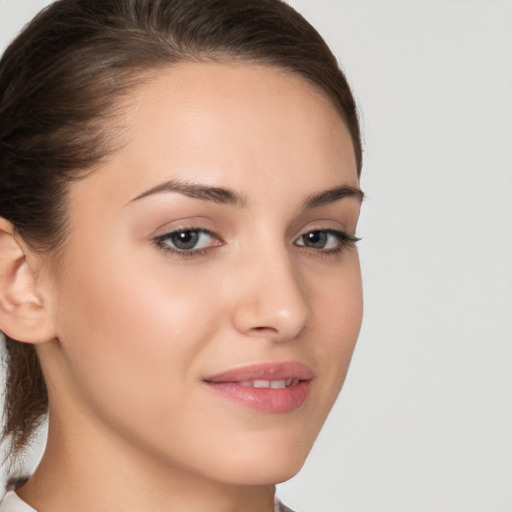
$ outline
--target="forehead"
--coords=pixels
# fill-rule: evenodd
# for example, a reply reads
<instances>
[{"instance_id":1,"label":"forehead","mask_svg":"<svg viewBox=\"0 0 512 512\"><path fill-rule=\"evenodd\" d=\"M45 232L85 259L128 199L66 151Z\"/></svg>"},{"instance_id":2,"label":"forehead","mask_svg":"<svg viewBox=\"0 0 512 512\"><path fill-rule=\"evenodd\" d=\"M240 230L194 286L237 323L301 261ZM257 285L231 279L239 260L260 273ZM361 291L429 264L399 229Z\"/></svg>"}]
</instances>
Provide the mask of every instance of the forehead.
<instances>
[{"instance_id":1,"label":"forehead","mask_svg":"<svg viewBox=\"0 0 512 512\"><path fill-rule=\"evenodd\" d=\"M277 179L294 180L302 186L304 194L317 187L327 187L341 183L357 186L357 173L353 145L348 131L338 112L321 92L302 77L275 67L248 64L182 63L161 70L129 96L123 109L123 146L99 172L92 175L92 181L113 178L110 195L124 191L128 194L146 188L166 179L197 181L215 186L227 186L243 191L265 184L268 189Z\"/></svg>"}]
</instances>

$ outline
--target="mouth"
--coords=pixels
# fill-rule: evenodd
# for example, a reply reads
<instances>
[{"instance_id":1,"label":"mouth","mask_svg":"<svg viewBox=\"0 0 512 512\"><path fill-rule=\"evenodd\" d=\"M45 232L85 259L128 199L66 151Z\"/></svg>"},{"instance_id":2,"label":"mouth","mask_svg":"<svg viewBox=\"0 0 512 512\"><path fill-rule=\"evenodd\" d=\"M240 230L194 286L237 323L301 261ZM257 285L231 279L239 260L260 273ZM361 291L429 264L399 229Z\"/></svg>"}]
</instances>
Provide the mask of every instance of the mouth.
<instances>
[{"instance_id":1,"label":"mouth","mask_svg":"<svg viewBox=\"0 0 512 512\"><path fill-rule=\"evenodd\" d=\"M302 406L308 397L313 379L313 371L305 365L295 362L285 362L283 363L265 363L232 369L203 379L206 386L221 397L262 413L273 414L280 414L290 412Z\"/></svg>"}]
</instances>

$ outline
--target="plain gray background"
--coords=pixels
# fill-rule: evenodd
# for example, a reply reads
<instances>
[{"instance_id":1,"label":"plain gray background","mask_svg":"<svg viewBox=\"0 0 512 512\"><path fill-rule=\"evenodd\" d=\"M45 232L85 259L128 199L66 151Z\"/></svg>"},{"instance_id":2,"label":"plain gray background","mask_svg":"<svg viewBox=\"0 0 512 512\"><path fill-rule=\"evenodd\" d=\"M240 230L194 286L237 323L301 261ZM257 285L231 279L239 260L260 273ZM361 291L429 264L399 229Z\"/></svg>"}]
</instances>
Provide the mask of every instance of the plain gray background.
<instances>
[{"instance_id":1,"label":"plain gray background","mask_svg":"<svg viewBox=\"0 0 512 512\"><path fill-rule=\"evenodd\" d=\"M360 107L366 149L362 185L367 194L359 230L365 292L365 320L346 385L301 474L279 487L280 496L298 512L512 512L512 4L511 0L295 0L290 2L318 28L338 57L352 85ZM47 0L0 0L0 47L4 46Z\"/></svg>"}]
</instances>

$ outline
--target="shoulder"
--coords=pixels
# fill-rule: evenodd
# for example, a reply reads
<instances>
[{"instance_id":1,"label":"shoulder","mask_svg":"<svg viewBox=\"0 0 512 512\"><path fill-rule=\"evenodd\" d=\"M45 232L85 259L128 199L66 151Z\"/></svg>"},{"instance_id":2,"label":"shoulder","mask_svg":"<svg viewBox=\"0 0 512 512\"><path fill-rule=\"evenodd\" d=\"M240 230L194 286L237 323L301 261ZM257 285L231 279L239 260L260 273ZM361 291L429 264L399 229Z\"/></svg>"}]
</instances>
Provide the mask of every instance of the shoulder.
<instances>
[{"instance_id":1,"label":"shoulder","mask_svg":"<svg viewBox=\"0 0 512 512\"><path fill-rule=\"evenodd\" d=\"M18 497L14 490L10 490L6 492L3 498L0 502L0 512L38 512L30 506L25 502Z\"/></svg>"}]
</instances>

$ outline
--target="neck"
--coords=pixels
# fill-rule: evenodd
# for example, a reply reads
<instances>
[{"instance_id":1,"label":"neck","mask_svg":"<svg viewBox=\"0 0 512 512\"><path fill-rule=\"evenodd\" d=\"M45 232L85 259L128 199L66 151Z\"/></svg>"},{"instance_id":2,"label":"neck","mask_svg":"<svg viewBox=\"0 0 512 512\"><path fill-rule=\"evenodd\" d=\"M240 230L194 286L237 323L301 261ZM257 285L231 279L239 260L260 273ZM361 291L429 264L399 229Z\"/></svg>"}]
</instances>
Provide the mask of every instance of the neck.
<instances>
[{"instance_id":1,"label":"neck","mask_svg":"<svg viewBox=\"0 0 512 512\"><path fill-rule=\"evenodd\" d=\"M16 491L20 497L39 512L62 512L70 510L77 512L108 512L122 508L123 512L150 510L154 512L190 512L200 510L204 512L269 512L273 511L274 489L272 485L232 485L215 481L183 468L175 467L167 461L163 461L140 450L135 446L98 429L78 432L65 431L57 418L52 418L51 410L47 446L40 464L28 482Z\"/></svg>"}]
</instances>

